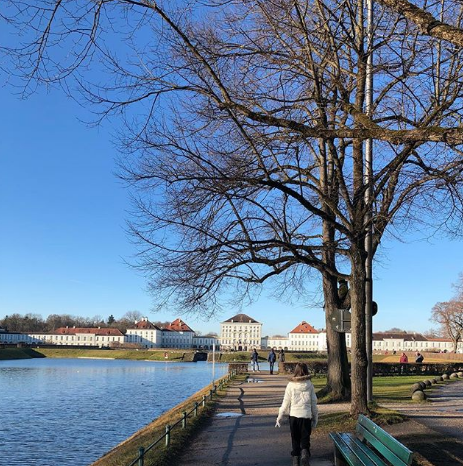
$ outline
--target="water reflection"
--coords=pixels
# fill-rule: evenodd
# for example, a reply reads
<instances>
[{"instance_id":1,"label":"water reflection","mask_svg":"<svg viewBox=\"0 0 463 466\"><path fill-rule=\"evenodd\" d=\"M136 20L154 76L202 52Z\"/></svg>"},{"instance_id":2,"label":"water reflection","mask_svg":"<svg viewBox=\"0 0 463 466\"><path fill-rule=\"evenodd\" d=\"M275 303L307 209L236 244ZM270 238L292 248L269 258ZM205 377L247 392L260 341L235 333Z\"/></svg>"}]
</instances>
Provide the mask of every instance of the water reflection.
<instances>
[{"instance_id":1,"label":"water reflection","mask_svg":"<svg viewBox=\"0 0 463 466\"><path fill-rule=\"evenodd\" d=\"M163 362L80 359L34 359L15 361L0 361L0 465L86 466L155 418L211 382L213 365L205 363L175 363ZM216 379L225 373L228 366L216 363Z\"/></svg>"}]
</instances>

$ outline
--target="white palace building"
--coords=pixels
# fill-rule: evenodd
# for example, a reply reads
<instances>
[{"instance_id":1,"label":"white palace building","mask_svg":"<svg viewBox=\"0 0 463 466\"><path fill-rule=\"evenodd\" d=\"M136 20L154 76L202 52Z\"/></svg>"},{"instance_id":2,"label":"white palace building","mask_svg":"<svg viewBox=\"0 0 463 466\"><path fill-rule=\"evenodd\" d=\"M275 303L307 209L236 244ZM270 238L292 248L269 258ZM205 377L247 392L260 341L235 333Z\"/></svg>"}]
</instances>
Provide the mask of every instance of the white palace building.
<instances>
[{"instance_id":1,"label":"white palace building","mask_svg":"<svg viewBox=\"0 0 463 466\"><path fill-rule=\"evenodd\" d=\"M285 336L262 336L263 324L245 314L238 314L220 323L220 337L209 335L198 335L182 319L176 319L168 325L161 328L153 324L145 317L136 323L124 334L114 328L88 328L62 327L51 333L32 333L10 332L0 327L0 344L48 345L98 347L120 347L152 349L159 348L197 349L229 351L250 351L254 349L283 349L291 351L327 352L326 330L316 330L311 324L303 321ZM379 333L373 333L373 351L378 353L389 352L415 351L453 352L453 344L450 339L438 338L427 338L418 333ZM346 347L351 348L351 334L346 332ZM458 352L463 352L463 341L458 344Z\"/></svg>"},{"instance_id":2,"label":"white palace building","mask_svg":"<svg viewBox=\"0 0 463 466\"><path fill-rule=\"evenodd\" d=\"M239 314L221 323L220 346L222 350L240 351L249 351L253 349L268 349L273 348L294 351L327 352L326 329L318 330L308 323L303 321L290 331L287 336L261 337L260 341L255 339L262 333L262 324L245 314ZM427 338L418 333L386 333L378 332L373 334L373 351L380 353L387 352L420 351L449 352L453 351L453 344L450 339L440 338ZM346 345L349 350L351 346L351 333L346 332ZM458 351L463 353L463 342L459 342Z\"/></svg>"},{"instance_id":3,"label":"white palace building","mask_svg":"<svg viewBox=\"0 0 463 466\"><path fill-rule=\"evenodd\" d=\"M133 327L128 328L125 335L115 328L87 328L65 327L59 328L50 333L39 332L39 333L10 332L0 327L0 344L52 345L66 346L105 347L119 347L152 349L158 348L193 349L212 349L214 344L219 350L219 340L214 336L199 336L184 322L180 319L175 320L165 327L161 328L153 324L145 317L134 323Z\"/></svg>"}]
</instances>

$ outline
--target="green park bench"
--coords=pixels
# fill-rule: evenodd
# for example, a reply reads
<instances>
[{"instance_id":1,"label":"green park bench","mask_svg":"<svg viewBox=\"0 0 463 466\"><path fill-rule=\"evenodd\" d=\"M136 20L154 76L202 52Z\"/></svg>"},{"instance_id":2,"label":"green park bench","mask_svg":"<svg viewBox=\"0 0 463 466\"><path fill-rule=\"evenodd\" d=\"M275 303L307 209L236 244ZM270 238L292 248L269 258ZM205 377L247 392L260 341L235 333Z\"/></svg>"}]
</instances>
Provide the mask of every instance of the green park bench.
<instances>
[{"instance_id":1,"label":"green park bench","mask_svg":"<svg viewBox=\"0 0 463 466\"><path fill-rule=\"evenodd\" d=\"M346 433L331 433L329 434L334 443L335 451L335 466L345 465L354 466L407 466L411 465L413 458L413 454L410 450L368 418L359 414L356 430L356 434Z\"/></svg>"}]
</instances>

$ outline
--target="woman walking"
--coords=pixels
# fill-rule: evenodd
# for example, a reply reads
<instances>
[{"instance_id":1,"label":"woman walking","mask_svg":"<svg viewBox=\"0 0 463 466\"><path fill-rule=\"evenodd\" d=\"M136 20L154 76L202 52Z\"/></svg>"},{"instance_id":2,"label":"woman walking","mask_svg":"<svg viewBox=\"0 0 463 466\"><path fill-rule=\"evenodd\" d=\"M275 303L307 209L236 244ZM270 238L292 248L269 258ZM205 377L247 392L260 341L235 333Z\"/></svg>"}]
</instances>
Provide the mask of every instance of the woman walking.
<instances>
[{"instance_id":1,"label":"woman walking","mask_svg":"<svg viewBox=\"0 0 463 466\"><path fill-rule=\"evenodd\" d=\"M318 413L317 400L314 387L311 381L307 365L304 363L297 363L294 374L287 386L285 392L283 402L280 408L275 427L279 427L284 414L289 414L289 420L292 444L292 451L291 453L293 466L309 466L310 448L310 437L312 429L316 427L318 420Z\"/></svg>"}]
</instances>

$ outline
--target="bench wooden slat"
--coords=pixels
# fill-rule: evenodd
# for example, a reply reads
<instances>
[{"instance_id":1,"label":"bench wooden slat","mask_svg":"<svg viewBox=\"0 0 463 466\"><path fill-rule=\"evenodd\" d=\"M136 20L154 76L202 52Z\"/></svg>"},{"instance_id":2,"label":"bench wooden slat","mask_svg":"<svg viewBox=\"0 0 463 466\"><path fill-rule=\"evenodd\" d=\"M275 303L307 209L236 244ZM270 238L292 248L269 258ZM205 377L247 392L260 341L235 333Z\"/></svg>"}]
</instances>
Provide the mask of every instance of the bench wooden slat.
<instances>
[{"instance_id":1,"label":"bench wooden slat","mask_svg":"<svg viewBox=\"0 0 463 466\"><path fill-rule=\"evenodd\" d=\"M357 431L362 437L365 440L377 451L392 464L395 466L407 466L407 463L404 462L397 456L386 446L379 441L374 435L362 426L359 426Z\"/></svg>"},{"instance_id":2,"label":"bench wooden slat","mask_svg":"<svg viewBox=\"0 0 463 466\"><path fill-rule=\"evenodd\" d=\"M335 458L336 464L347 464L350 466L410 466L413 460L413 453L405 446L365 416L360 415L358 419L356 431L357 435L350 433L331 433L329 434L335 445Z\"/></svg>"},{"instance_id":3,"label":"bench wooden slat","mask_svg":"<svg viewBox=\"0 0 463 466\"><path fill-rule=\"evenodd\" d=\"M330 433L329 435L333 441L336 447L336 452L341 452L342 456L345 461L350 466L367 466L360 461L360 460L345 443L339 433Z\"/></svg>"},{"instance_id":4,"label":"bench wooden slat","mask_svg":"<svg viewBox=\"0 0 463 466\"><path fill-rule=\"evenodd\" d=\"M358 421L357 428L357 432L360 436L365 438L374 448L390 462L395 466L410 466L413 459L413 453L405 446L365 416L360 415Z\"/></svg>"},{"instance_id":5,"label":"bench wooden slat","mask_svg":"<svg viewBox=\"0 0 463 466\"><path fill-rule=\"evenodd\" d=\"M346 433L341 433L340 435L342 439L345 443L361 460L363 464L373 466L387 466L387 463L383 460L372 450L368 446L364 444L356 437L352 434Z\"/></svg>"}]
</instances>

